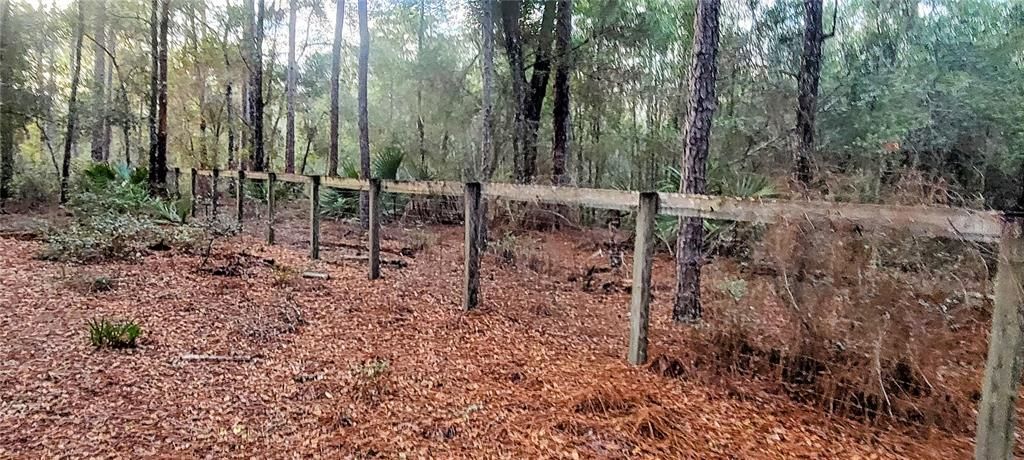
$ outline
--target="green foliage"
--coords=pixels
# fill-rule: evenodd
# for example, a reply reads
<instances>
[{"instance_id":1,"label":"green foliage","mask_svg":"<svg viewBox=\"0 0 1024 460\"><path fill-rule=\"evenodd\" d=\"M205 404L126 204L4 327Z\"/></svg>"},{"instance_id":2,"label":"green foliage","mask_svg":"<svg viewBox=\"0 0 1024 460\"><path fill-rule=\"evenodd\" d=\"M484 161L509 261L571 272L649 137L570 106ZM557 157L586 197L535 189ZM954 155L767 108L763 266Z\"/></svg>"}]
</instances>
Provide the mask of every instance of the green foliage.
<instances>
[{"instance_id":1,"label":"green foliage","mask_svg":"<svg viewBox=\"0 0 1024 460\"><path fill-rule=\"evenodd\" d=\"M106 347L116 349L135 348L137 345L137 341L142 334L142 328L134 321L129 320L119 321L113 321L103 318L89 320L87 324L90 343L97 348L101 348Z\"/></svg>"},{"instance_id":2,"label":"green foliage","mask_svg":"<svg viewBox=\"0 0 1024 460\"><path fill-rule=\"evenodd\" d=\"M385 148L373 158L372 165L372 169L375 177L380 179L391 180L397 179L399 170L405 157L404 151L399 146L390 146Z\"/></svg>"},{"instance_id":3,"label":"green foliage","mask_svg":"<svg viewBox=\"0 0 1024 460\"><path fill-rule=\"evenodd\" d=\"M322 190L321 197L321 215L337 218L341 218L350 217L358 213L359 205L359 199L358 192L333 189L329 189Z\"/></svg>"},{"instance_id":4,"label":"green foliage","mask_svg":"<svg viewBox=\"0 0 1024 460\"><path fill-rule=\"evenodd\" d=\"M104 213L74 220L65 227L49 230L46 235L46 246L39 256L45 260L68 261L87 263L108 260L131 260L139 257L151 241L157 238L159 230L148 218L127 214Z\"/></svg>"}]
</instances>

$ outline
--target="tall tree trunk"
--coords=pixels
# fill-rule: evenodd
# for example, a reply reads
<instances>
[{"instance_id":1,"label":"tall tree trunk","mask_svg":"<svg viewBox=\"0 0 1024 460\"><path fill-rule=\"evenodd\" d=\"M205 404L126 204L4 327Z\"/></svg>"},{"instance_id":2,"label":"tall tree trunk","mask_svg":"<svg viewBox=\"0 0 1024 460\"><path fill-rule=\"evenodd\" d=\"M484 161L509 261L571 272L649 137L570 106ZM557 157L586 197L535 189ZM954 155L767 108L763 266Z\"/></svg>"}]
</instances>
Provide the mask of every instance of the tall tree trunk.
<instances>
[{"instance_id":1,"label":"tall tree trunk","mask_svg":"<svg viewBox=\"0 0 1024 460\"><path fill-rule=\"evenodd\" d=\"M197 26L195 5L190 6L190 29L189 33L194 55L194 68L198 82L198 102L200 155L199 153L200 164L204 167L212 166L216 167L217 163L217 159L210 159L208 153L208 135L207 131L208 125L206 114L207 105L206 102L206 78L204 68L199 61L200 52L199 41L199 34Z\"/></svg>"},{"instance_id":2,"label":"tall tree trunk","mask_svg":"<svg viewBox=\"0 0 1024 460\"><path fill-rule=\"evenodd\" d=\"M523 159L525 182L532 182L536 174L536 167L538 152L538 138L540 122L543 110L543 105L547 92L551 67L551 51L556 11L556 0L545 0L535 54L535 59L526 98L525 131L525 137Z\"/></svg>"},{"instance_id":3,"label":"tall tree trunk","mask_svg":"<svg viewBox=\"0 0 1024 460\"><path fill-rule=\"evenodd\" d=\"M558 0L558 19L556 53L558 64L555 77L554 100L553 114L554 118L554 135L552 159L553 168L552 175L552 184L561 185L566 184L566 159L571 158L570 145L571 122L570 117L571 109L570 94L570 71L572 67L571 45L572 19L572 12L573 4L572 0Z\"/></svg>"},{"instance_id":4,"label":"tall tree trunk","mask_svg":"<svg viewBox=\"0 0 1024 460\"><path fill-rule=\"evenodd\" d=\"M61 171L60 194L60 204L66 203L68 198L68 187L71 157L76 135L78 112L77 102L81 70L81 59L84 30L84 13L83 0L78 0L77 11L77 21L75 26L72 65L72 78L68 105L67 128L65 138L63 161Z\"/></svg>"},{"instance_id":5,"label":"tall tree trunk","mask_svg":"<svg viewBox=\"0 0 1024 460\"><path fill-rule=\"evenodd\" d=\"M797 133L799 142L794 175L798 185L806 189L812 181L812 176L810 163L815 150L815 122L817 107L817 96L820 78L822 47L825 37L822 28L822 20L823 0L804 0L805 26L801 64L798 79Z\"/></svg>"},{"instance_id":6,"label":"tall tree trunk","mask_svg":"<svg viewBox=\"0 0 1024 460\"><path fill-rule=\"evenodd\" d=\"M718 50L720 0L698 0L694 26L694 37L690 70L689 97L684 131L682 135L683 147L680 192L691 194L705 194L707 165L713 116L716 103L715 87L717 72L716 58ZM677 237L677 290L673 310L673 319L678 322L699 323L702 313L700 290L701 269L703 262L703 222L701 218L680 218Z\"/></svg>"},{"instance_id":7,"label":"tall tree trunk","mask_svg":"<svg viewBox=\"0 0 1024 460\"><path fill-rule=\"evenodd\" d=\"M497 164L497 157L494 145L494 118L493 114L494 98L493 94L494 86L494 23L493 12L494 4L493 0L484 0L481 18L482 52L481 66L482 76L482 104L483 118L481 138L482 152L480 162L482 166L482 171L478 180L489 181L492 177ZM487 201L483 200L480 205L478 219L480 226L478 247L486 248L487 236ZM442 144L442 149L447 148L447 131Z\"/></svg>"},{"instance_id":8,"label":"tall tree trunk","mask_svg":"<svg viewBox=\"0 0 1024 460\"><path fill-rule=\"evenodd\" d=\"M286 127L285 166L286 173L295 173L295 121L296 63L295 51L296 29L296 14L297 4L296 0L289 0L289 27L288 50L288 63L286 83L287 115Z\"/></svg>"},{"instance_id":9,"label":"tall tree trunk","mask_svg":"<svg viewBox=\"0 0 1024 460\"><path fill-rule=\"evenodd\" d=\"M338 176L339 154L338 140L340 132L340 84L341 54L343 42L343 31L345 8L345 0L337 0L336 11L335 33L332 54L331 82L330 95L330 117L328 175L333 176Z\"/></svg>"},{"instance_id":10,"label":"tall tree trunk","mask_svg":"<svg viewBox=\"0 0 1024 460\"><path fill-rule=\"evenodd\" d=\"M360 179L369 179L371 175L370 166L370 147L369 142L367 97L369 44L369 36L367 18L367 0L357 0L359 22L360 48L358 74L358 112L360 163ZM367 193L363 191L360 195L360 222L363 229L368 229L369 202Z\"/></svg>"},{"instance_id":11,"label":"tall tree trunk","mask_svg":"<svg viewBox=\"0 0 1024 460\"><path fill-rule=\"evenodd\" d=\"M227 164L229 169L241 169L236 167L235 154L236 142L235 138L233 105L232 84L229 82L226 86L225 95L225 99L228 136L227 159Z\"/></svg>"},{"instance_id":12,"label":"tall tree trunk","mask_svg":"<svg viewBox=\"0 0 1024 460\"><path fill-rule=\"evenodd\" d=\"M157 128L159 88L159 52L160 48L159 41L158 22L159 0L151 0L150 23L150 80L148 108L149 148L148 154L149 180L150 189L155 190L158 184L154 167L157 161L158 139Z\"/></svg>"},{"instance_id":13,"label":"tall tree trunk","mask_svg":"<svg viewBox=\"0 0 1024 460\"><path fill-rule=\"evenodd\" d=\"M255 171L263 171L266 166L266 161L264 149L264 108L262 51L264 35L265 0L258 0L257 9L255 19L251 26L251 35L253 39L250 45L250 60L252 80L250 91L252 110L251 116L252 134L252 146L251 169ZM247 4L252 5L252 0L248 0Z\"/></svg>"},{"instance_id":14,"label":"tall tree trunk","mask_svg":"<svg viewBox=\"0 0 1024 460\"><path fill-rule=\"evenodd\" d=\"M155 160L150 166L150 190L152 194L165 197L167 190L166 184L167 168L168 107L167 83L168 73L168 41L169 11L171 0L162 0L159 24L158 87L157 109L158 113L157 128L157 146Z\"/></svg>"},{"instance_id":15,"label":"tall tree trunk","mask_svg":"<svg viewBox=\"0 0 1024 460\"><path fill-rule=\"evenodd\" d=\"M103 149L102 154L104 162L109 162L111 158L112 124L111 109L114 103L115 93L113 85L113 76L115 69L117 46L117 37L114 30L110 30L106 38L107 46L111 63L110 67L106 71L105 87L107 88L103 116L103 138L102 143Z\"/></svg>"},{"instance_id":16,"label":"tall tree trunk","mask_svg":"<svg viewBox=\"0 0 1024 460\"><path fill-rule=\"evenodd\" d=\"M11 184L13 180L13 131L11 127L10 117L6 113L4 104L7 99L8 88L7 84L10 80L10 66L2 66L0 70L0 213L5 212L6 201L11 197ZM8 58L7 53L9 21L9 0L0 0L0 62L4 62Z\"/></svg>"},{"instance_id":17,"label":"tall tree trunk","mask_svg":"<svg viewBox=\"0 0 1024 460\"><path fill-rule=\"evenodd\" d=\"M423 76L424 72L422 56L423 52L423 39L425 32L425 0L419 0L419 25L417 39L417 95L417 118L418 148L420 156L420 167L426 169L426 164L425 130L423 117L422 104Z\"/></svg>"},{"instance_id":18,"label":"tall tree trunk","mask_svg":"<svg viewBox=\"0 0 1024 460\"><path fill-rule=\"evenodd\" d=\"M106 71L105 67L106 55L106 46L105 42L106 32L105 20L106 12L106 0L99 0L94 3L95 7L95 19L94 28L93 87L92 102L94 120L92 128L91 151L91 157L94 162L104 162L103 150L104 152L103 142L105 130L105 91Z\"/></svg>"},{"instance_id":19,"label":"tall tree trunk","mask_svg":"<svg viewBox=\"0 0 1024 460\"><path fill-rule=\"evenodd\" d=\"M499 1L506 54L509 64L511 83L514 115L513 136L513 164L515 179L519 183L529 182L530 178L528 174L524 156L526 137L526 83L522 44L522 34L519 21L522 10L521 0Z\"/></svg>"}]
</instances>

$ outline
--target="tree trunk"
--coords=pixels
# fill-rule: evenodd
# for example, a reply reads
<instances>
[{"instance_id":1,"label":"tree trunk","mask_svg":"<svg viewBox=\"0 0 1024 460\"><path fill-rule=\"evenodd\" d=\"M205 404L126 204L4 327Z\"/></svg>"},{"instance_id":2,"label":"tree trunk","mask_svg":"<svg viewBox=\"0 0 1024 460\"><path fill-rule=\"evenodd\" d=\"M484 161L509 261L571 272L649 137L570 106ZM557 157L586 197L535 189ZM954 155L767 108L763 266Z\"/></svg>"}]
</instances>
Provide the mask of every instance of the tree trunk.
<instances>
[{"instance_id":1,"label":"tree trunk","mask_svg":"<svg viewBox=\"0 0 1024 460\"><path fill-rule=\"evenodd\" d=\"M481 68L482 74L482 104L483 118L481 138L482 152L481 159L482 171L478 179L485 182L490 180L496 168L497 160L493 139L494 135L494 118L493 113L494 99L493 95L494 83L494 34L493 1L485 0L483 5L481 18L482 52ZM478 247L482 249L486 247L487 235L487 200L481 200L477 221L479 222ZM444 149L447 144L447 131L443 143Z\"/></svg>"},{"instance_id":2,"label":"tree trunk","mask_svg":"<svg viewBox=\"0 0 1024 460\"><path fill-rule=\"evenodd\" d=\"M546 0L544 4L542 19L535 51L535 59L527 95L525 122L525 137L523 157L523 171L525 178L524 182L532 182L536 174L536 166L538 151L538 137L540 122L549 81L551 66L551 48L553 39L554 21L556 13L556 0Z\"/></svg>"},{"instance_id":3,"label":"tree trunk","mask_svg":"<svg viewBox=\"0 0 1024 460\"><path fill-rule=\"evenodd\" d=\"M106 11L106 0L99 0L94 3L96 9L95 14L94 33L93 82L92 106L94 119L92 128L91 151L91 157L94 162L104 162L103 145L105 129L105 91L106 71L105 67L106 55L106 45L105 41L106 33L105 21Z\"/></svg>"},{"instance_id":4,"label":"tree trunk","mask_svg":"<svg viewBox=\"0 0 1024 460\"><path fill-rule=\"evenodd\" d=\"M264 139L264 108L262 51L264 35L265 0L259 0L255 20L251 27L251 35L254 39L250 45L250 60L252 80L250 91L252 110L251 116L252 134L252 146L251 169L255 171L263 171L266 166ZM252 5L252 0L248 0L248 4Z\"/></svg>"},{"instance_id":5,"label":"tree trunk","mask_svg":"<svg viewBox=\"0 0 1024 460\"><path fill-rule=\"evenodd\" d=\"M232 93L233 91L232 84L229 82L226 87L225 95L225 99L228 136L227 157L227 164L229 169L241 169L236 167L235 156L235 150L236 144L234 126L233 101Z\"/></svg>"},{"instance_id":6,"label":"tree trunk","mask_svg":"<svg viewBox=\"0 0 1024 460\"><path fill-rule=\"evenodd\" d=\"M510 70L514 116L513 137L513 164L515 180L520 183L528 182L530 178L527 173L524 156L526 137L526 82L522 46L522 35L519 21L522 8L520 0L507 0L499 3L504 34L504 44Z\"/></svg>"},{"instance_id":7,"label":"tree trunk","mask_svg":"<svg viewBox=\"0 0 1024 460\"><path fill-rule=\"evenodd\" d=\"M554 135L552 159L553 168L552 175L552 184L561 185L566 184L566 159L571 158L570 147L570 140L571 124L570 115L571 111L570 96L570 72L572 64L571 50L572 12L573 4L572 0L558 0L558 20L556 54L558 61L558 66L555 77L554 100Z\"/></svg>"},{"instance_id":8,"label":"tree trunk","mask_svg":"<svg viewBox=\"0 0 1024 460\"><path fill-rule=\"evenodd\" d=\"M150 23L150 61L151 66L150 73L150 81L148 106L149 150L148 154L149 182L150 190L155 190L158 186L154 165L157 161L158 139L157 128L159 88L159 53L160 47L159 43L158 20L159 0L151 0Z\"/></svg>"},{"instance_id":9,"label":"tree trunk","mask_svg":"<svg viewBox=\"0 0 1024 460\"><path fill-rule=\"evenodd\" d=\"M804 0L805 26L801 66L798 77L797 135L799 136L799 142L795 168L795 178L798 185L805 189L810 185L812 178L810 163L815 150L815 122L817 107L817 96L820 78L822 47L825 38L822 28L822 18L823 0Z\"/></svg>"},{"instance_id":10,"label":"tree trunk","mask_svg":"<svg viewBox=\"0 0 1024 460\"><path fill-rule=\"evenodd\" d=\"M366 180L370 178L370 152L368 122L367 89L369 46L369 36L367 20L367 0L357 0L360 35L360 47L358 77L358 113L360 161L360 179ZM368 195L363 191L360 195L360 222L363 229L368 229L368 222L369 208Z\"/></svg>"},{"instance_id":11,"label":"tree trunk","mask_svg":"<svg viewBox=\"0 0 1024 460\"><path fill-rule=\"evenodd\" d=\"M168 29L170 0L162 0L159 24L158 87L157 109L158 113L157 128L157 146L155 160L150 166L150 190L152 194L159 196L165 196L167 191L166 183L167 167L168 105L167 85L168 71Z\"/></svg>"},{"instance_id":12,"label":"tree trunk","mask_svg":"<svg viewBox=\"0 0 1024 460\"><path fill-rule=\"evenodd\" d=\"M712 121L716 102L715 87L717 70L716 61L719 37L719 0L698 0L694 26L694 37L690 70L689 97L684 131L682 135L683 147L680 192L691 194L705 194L707 165ZM703 240L704 234L702 218L680 218L677 237L677 290L673 310L673 319L678 322L696 323L700 321L702 310L700 295L701 268L703 263Z\"/></svg>"},{"instance_id":13,"label":"tree trunk","mask_svg":"<svg viewBox=\"0 0 1024 460\"><path fill-rule=\"evenodd\" d=\"M113 85L113 76L115 69L117 45L117 37L114 31L110 30L106 38L107 45L111 66L107 69L106 74L105 86L107 89L103 115L103 138L102 143L103 149L102 154L104 162L109 162L111 158L112 124L111 109L114 103L115 93ZM127 125L127 120L123 124ZM127 142L124 147L127 148Z\"/></svg>"},{"instance_id":14,"label":"tree trunk","mask_svg":"<svg viewBox=\"0 0 1024 460\"><path fill-rule=\"evenodd\" d=\"M341 54L343 42L343 29L345 9L345 0L337 0L335 32L332 54L331 83L330 94L330 131L328 167L328 176L338 176L339 154L339 148L338 141L340 130L340 84Z\"/></svg>"},{"instance_id":15,"label":"tree trunk","mask_svg":"<svg viewBox=\"0 0 1024 460\"><path fill-rule=\"evenodd\" d=\"M423 52L423 47L422 43L425 32L425 0L419 0L419 25L417 39L417 92L416 96L417 100L417 118L418 148L420 156L420 167L425 170L426 166L425 128L423 119L422 104L423 77L424 71L422 56Z\"/></svg>"},{"instance_id":16,"label":"tree trunk","mask_svg":"<svg viewBox=\"0 0 1024 460\"><path fill-rule=\"evenodd\" d=\"M68 187L71 157L76 134L78 111L77 102L81 70L81 59L84 30L84 13L83 0L79 0L77 7L77 21L75 26L72 65L72 78L68 106L67 127L65 139L60 188L60 204L66 203L68 198Z\"/></svg>"},{"instance_id":17,"label":"tree trunk","mask_svg":"<svg viewBox=\"0 0 1024 460\"><path fill-rule=\"evenodd\" d=\"M285 164L285 169L287 173L295 173L295 120L296 64L295 51L296 29L296 14L297 4L296 0L289 0L289 7L288 63L286 85L287 112L286 129Z\"/></svg>"},{"instance_id":18,"label":"tree trunk","mask_svg":"<svg viewBox=\"0 0 1024 460\"><path fill-rule=\"evenodd\" d=\"M10 117L5 114L4 102L9 98L6 83L10 81L10 66L2 66L0 70L0 213L4 213L7 200L11 197L11 184L13 180L13 131ZM9 0L0 0L0 62L4 62L8 57L6 48L8 44L8 24L10 11Z\"/></svg>"}]
</instances>

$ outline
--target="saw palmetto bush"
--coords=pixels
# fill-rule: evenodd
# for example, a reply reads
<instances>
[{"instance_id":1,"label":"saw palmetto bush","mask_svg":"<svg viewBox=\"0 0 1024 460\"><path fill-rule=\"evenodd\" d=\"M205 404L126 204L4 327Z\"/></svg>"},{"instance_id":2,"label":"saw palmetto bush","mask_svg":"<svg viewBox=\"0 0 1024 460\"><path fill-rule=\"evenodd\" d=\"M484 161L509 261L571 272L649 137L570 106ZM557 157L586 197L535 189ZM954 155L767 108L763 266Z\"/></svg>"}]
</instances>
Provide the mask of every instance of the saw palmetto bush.
<instances>
[{"instance_id":1,"label":"saw palmetto bush","mask_svg":"<svg viewBox=\"0 0 1024 460\"><path fill-rule=\"evenodd\" d=\"M136 348L138 339L142 336L142 327L136 322L131 320L123 320L119 321L102 318L91 319L87 324L90 343L97 348L110 348L115 349Z\"/></svg>"},{"instance_id":2,"label":"saw palmetto bush","mask_svg":"<svg viewBox=\"0 0 1024 460\"><path fill-rule=\"evenodd\" d=\"M713 195L755 199L762 198L766 199L778 196L778 192L773 182L767 177L749 173L738 172L712 161L708 169L708 194ZM750 244L757 239L762 230L761 225L731 221L704 219L705 238L704 243L707 254L744 255L749 253ZM656 220L656 235L670 250L674 249L678 226L678 218L670 216L659 216ZM662 192L678 192L682 176L679 170L673 167L668 167L665 175L658 185L658 190Z\"/></svg>"}]
</instances>

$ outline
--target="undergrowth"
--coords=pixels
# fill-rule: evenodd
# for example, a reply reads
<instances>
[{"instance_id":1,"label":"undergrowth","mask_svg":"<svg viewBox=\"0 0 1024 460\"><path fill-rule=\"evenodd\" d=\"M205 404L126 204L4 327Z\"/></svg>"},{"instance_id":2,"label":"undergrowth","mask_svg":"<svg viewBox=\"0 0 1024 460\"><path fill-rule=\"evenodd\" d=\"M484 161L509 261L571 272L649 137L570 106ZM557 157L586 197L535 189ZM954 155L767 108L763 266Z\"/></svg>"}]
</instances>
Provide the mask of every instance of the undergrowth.
<instances>
[{"instance_id":1,"label":"undergrowth","mask_svg":"<svg viewBox=\"0 0 1024 460\"><path fill-rule=\"evenodd\" d=\"M135 322L130 320L114 321L102 318L99 318L91 320L87 323L90 343L97 348L110 348L115 349L136 348L138 339L142 334L142 328Z\"/></svg>"}]
</instances>

